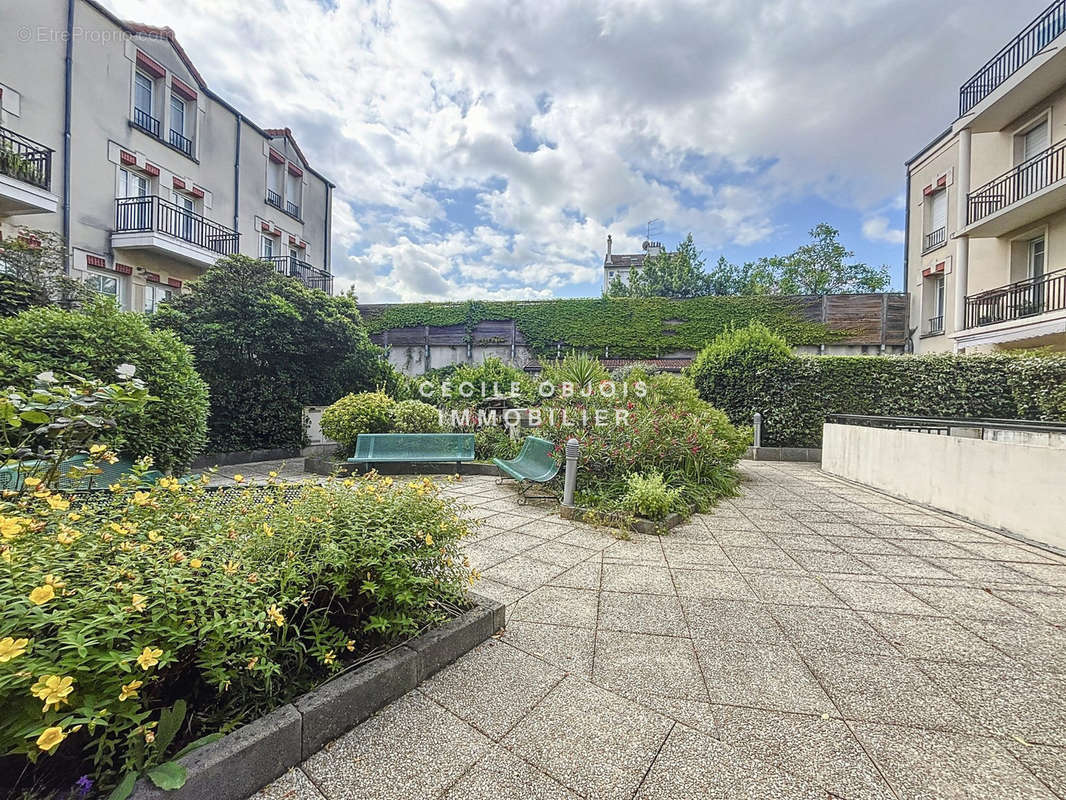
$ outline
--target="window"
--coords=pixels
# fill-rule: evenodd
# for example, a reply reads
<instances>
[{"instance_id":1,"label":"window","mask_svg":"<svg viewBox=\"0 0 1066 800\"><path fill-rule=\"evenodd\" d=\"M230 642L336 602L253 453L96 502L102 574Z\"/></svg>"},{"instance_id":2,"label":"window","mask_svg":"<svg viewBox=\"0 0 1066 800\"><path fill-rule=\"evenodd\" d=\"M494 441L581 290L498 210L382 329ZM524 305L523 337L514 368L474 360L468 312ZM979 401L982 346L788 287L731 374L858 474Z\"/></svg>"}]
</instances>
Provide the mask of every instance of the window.
<instances>
[{"instance_id":1,"label":"window","mask_svg":"<svg viewBox=\"0 0 1066 800\"><path fill-rule=\"evenodd\" d=\"M119 299L119 283L117 277L90 272L87 275L85 282L93 291Z\"/></svg>"},{"instance_id":2,"label":"window","mask_svg":"<svg viewBox=\"0 0 1066 800\"><path fill-rule=\"evenodd\" d=\"M191 241L193 238L193 232L195 219L194 204L193 200L175 191L174 190L173 195L174 204L178 207L176 234L182 238Z\"/></svg>"},{"instance_id":3,"label":"window","mask_svg":"<svg viewBox=\"0 0 1066 800\"><path fill-rule=\"evenodd\" d=\"M286 172L286 212L293 216L300 217L302 183L302 179L291 172Z\"/></svg>"},{"instance_id":4,"label":"window","mask_svg":"<svg viewBox=\"0 0 1066 800\"><path fill-rule=\"evenodd\" d=\"M1048 147L1048 124L1046 119L1021 134L1021 162L1027 161L1038 155Z\"/></svg>"},{"instance_id":5,"label":"window","mask_svg":"<svg viewBox=\"0 0 1066 800\"><path fill-rule=\"evenodd\" d=\"M941 189L933 193L925 204L925 234L923 240L923 252L942 246L946 241L947 205L947 189Z\"/></svg>"},{"instance_id":6,"label":"window","mask_svg":"<svg viewBox=\"0 0 1066 800\"><path fill-rule=\"evenodd\" d=\"M1027 278L1034 278L1042 276L1045 271L1045 240L1042 235L1028 241L1027 274Z\"/></svg>"},{"instance_id":7,"label":"window","mask_svg":"<svg viewBox=\"0 0 1066 800\"><path fill-rule=\"evenodd\" d=\"M144 313L149 314L153 313L158 310L158 305L173 298L173 291L166 287L154 284L148 284L145 286L144 301Z\"/></svg>"},{"instance_id":8,"label":"window","mask_svg":"<svg viewBox=\"0 0 1066 800\"><path fill-rule=\"evenodd\" d=\"M273 257L273 237L265 236L261 236L260 257L264 259L268 259Z\"/></svg>"},{"instance_id":9,"label":"window","mask_svg":"<svg viewBox=\"0 0 1066 800\"><path fill-rule=\"evenodd\" d=\"M135 83L134 106L137 111L149 116L153 116L154 104L153 100L154 88L154 82L152 78L139 71L135 73Z\"/></svg>"},{"instance_id":10,"label":"window","mask_svg":"<svg viewBox=\"0 0 1066 800\"><path fill-rule=\"evenodd\" d=\"M928 315L927 334L933 334L944 333L945 293L945 279L943 275L939 275L926 282L926 288L929 292L928 305Z\"/></svg>"},{"instance_id":11,"label":"window","mask_svg":"<svg viewBox=\"0 0 1066 800\"><path fill-rule=\"evenodd\" d=\"M170 130L180 136L185 136L185 118L186 106L184 100L176 95L172 94L170 100Z\"/></svg>"},{"instance_id":12,"label":"window","mask_svg":"<svg viewBox=\"0 0 1066 800\"><path fill-rule=\"evenodd\" d=\"M149 183L146 177L126 169L120 169L119 178L119 191L118 195L120 198L131 197L146 197L149 193Z\"/></svg>"}]
</instances>

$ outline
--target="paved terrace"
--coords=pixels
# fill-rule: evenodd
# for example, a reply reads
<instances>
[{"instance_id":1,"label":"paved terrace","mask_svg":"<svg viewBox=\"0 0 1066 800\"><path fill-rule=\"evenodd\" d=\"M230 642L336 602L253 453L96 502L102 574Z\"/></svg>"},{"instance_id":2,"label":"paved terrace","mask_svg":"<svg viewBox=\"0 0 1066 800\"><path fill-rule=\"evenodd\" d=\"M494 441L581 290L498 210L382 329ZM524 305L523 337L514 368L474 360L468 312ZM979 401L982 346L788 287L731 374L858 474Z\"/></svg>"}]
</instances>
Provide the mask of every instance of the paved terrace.
<instances>
[{"instance_id":1,"label":"paved terrace","mask_svg":"<svg viewBox=\"0 0 1066 800\"><path fill-rule=\"evenodd\" d=\"M745 462L743 495L663 536L615 540L607 531L560 520L549 508L517 506L510 491L485 478L467 478L448 489L473 507L468 514L484 523L468 550L486 576L476 590L509 603L508 629L285 775L256 798L299 800L426 798L513 800L571 798L887 799L936 798L1066 798L1066 559L827 477L811 466Z\"/></svg>"}]
</instances>

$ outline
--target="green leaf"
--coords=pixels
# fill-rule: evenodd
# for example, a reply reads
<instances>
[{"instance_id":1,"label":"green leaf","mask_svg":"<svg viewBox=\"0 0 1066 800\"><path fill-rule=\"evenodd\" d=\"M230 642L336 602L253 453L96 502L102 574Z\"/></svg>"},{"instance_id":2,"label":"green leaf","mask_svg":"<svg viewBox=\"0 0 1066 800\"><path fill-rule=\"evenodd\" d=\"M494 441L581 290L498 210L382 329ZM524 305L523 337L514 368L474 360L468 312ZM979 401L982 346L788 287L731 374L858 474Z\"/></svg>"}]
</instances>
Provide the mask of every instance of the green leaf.
<instances>
[{"instance_id":1,"label":"green leaf","mask_svg":"<svg viewBox=\"0 0 1066 800\"><path fill-rule=\"evenodd\" d=\"M137 775L133 771L125 774L120 782L112 791L108 796L108 800L126 800L132 793L136 781Z\"/></svg>"},{"instance_id":2,"label":"green leaf","mask_svg":"<svg viewBox=\"0 0 1066 800\"><path fill-rule=\"evenodd\" d=\"M166 790L171 790L181 788L187 780L187 772L184 767L174 762L170 761L155 767L148 771L147 776L157 787Z\"/></svg>"},{"instance_id":3,"label":"green leaf","mask_svg":"<svg viewBox=\"0 0 1066 800\"><path fill-rule=\"evenodd\" d=\"M175 753L172 760L176 761L191 752L195 750L219 740L224 737L225 734L221 732L216 732L197 739L187 745Z\"/></svg>"},{"instance_id":4,"label":"green leaf","mask_svg":"<svg viewBox=\"0 0 1066 800\"><path fill-rule=\"evenodd\" d=\"M172 707L161 712L155 741L158 754L164 754L176 736L186 716L187 706L185 700L179 699Z\"/></svg>"},{"instance_id":5,"label":"green leaf","mask_svg":"<svg viewBox=\"0 0 1066 800\"><path fill-rule=\"evenodd\" d=\"M21 412L19 416L25 421L34 424L45 424L50 422L50 417L42 411L30 409Z\"/></svg>"}]
</instances>

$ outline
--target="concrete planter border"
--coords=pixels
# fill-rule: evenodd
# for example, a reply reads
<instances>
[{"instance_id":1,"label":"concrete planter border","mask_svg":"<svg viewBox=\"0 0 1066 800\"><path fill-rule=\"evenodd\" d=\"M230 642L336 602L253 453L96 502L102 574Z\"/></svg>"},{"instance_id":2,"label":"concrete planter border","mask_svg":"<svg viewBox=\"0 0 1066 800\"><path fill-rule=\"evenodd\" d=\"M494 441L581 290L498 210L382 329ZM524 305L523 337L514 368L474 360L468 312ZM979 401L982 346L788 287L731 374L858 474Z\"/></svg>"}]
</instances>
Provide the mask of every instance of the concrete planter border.
<instances>
[{"instance_id":1,"label":"concrete planter border","mask_svg":"<svg viewBox=\"0 0 1066 800\"><path fill-rule=\"evenodd\" d=\"M695 507L690 508L688 516L676 512L670 514L662 520L658 521L637 517L627 519L620 514L579 507L560 506L560 516L565 519L588 522L593 524L602 523L606 519L612 522L618 522L621 528L643 534L654 535L661 535L682 524L695 511Z\"/></svg>"},{"instance_id":2,"label":"concrete planter border","mask_svg":"<svg viewBox=\"0 0 1066 800\"><path fill-rule=\"evenodd\" d=\"M775 461L821 463L822 458L822 448L784 447L749 447L745 456L746 459L760 461Z\"/></svg>"},{"instance_id":3,"label":"concrete planter border","mask_svg":"<svg viewBox=\"0 0 1066 800\"><path fill-rule=\"evenodd\" d=\"M475 606L445 624L408 641L376 659L331 680L261 718L243 726L218 741L194 751L179 761L188 771L187 783L179 790L163 791L144 779L138 781L131 800L243 800L271 782L408 691L491 636L505 625L505 605L472 593L468 597Z\"/></svg>"},{"instance_id":4,"label":"concrete planter border","mask_svg":"<svg viewBox=\"0 0 1066 800\"><path fill-rule=\"evenodd\" d=\"M209 453L203 454L194 459L191 464L191 469L203 469L215 466L230 466L260 461L266 461L292 459L301 458L301 448L275 448L269 449L252 450L218 453Z\"/></svg>"},{"instance_id":5,"label":"concrete planter border","mask_svg":"<svg viewBox=\"0 0 1066 800\"><path fill-rule=\"evenodd\" d=\"M451 475L456 474L455 463L435 463L402 462L376 464L375 468L379 474L388 475ZM360 465L337 462L325 457L307 457L304 461L304 472L322 475L340 474L345 476L359 473ZM465 462L460 465L459 475L475 475L498 476L500 471L493 464L469 462Z\"/></svg>"}]
</instances>

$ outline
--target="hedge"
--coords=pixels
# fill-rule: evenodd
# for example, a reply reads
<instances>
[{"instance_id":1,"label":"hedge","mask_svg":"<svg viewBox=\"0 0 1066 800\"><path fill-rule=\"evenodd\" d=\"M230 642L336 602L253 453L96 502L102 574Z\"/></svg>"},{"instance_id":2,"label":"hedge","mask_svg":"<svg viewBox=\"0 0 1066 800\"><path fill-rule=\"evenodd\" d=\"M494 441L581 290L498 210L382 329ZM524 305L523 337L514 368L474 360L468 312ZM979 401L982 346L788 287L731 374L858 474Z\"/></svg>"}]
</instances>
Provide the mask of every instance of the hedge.
<instances>
[{"instance_id":1,"label":"hedge","mask_svg":"<svg viewBox=\"0 0 1066 800\"><path fill-rule=\"evenodd\" d=\"M55 306L31 309L0 321L0 385L31 385L34 376L46 370L71 373L106 381L114 380L116 366L128 362L137 368L136 376L144 381L155 400L140 417L126 421L121 431L124 452L136 457L150 455L159 469L181 472L204 446L208 403L206 385L195 370L189 349L171 333L150 330L145 315L118 311L111 300L102 299L87 305L83 311L67 311Z\"/></svg>"},{"instance_id":2,"label":"hedge","mask_svg":"<svg viewBox=\"0 0 1066 800\"><path fill-rule=\"evenodd\" d=\"M735 424L751 424L755 411L763 414L763 445L772 446L819 447L823 425L826 414L846 414L959 418L995 418L1066 419L1066 356L1032 356L1001 354L897 356L790 356L786 358L751 358L752 342L746 342L732 351L716 348L720 342L707 347L690 368L690 374L702 398L725 411Z\"/></svg>"},{"instance_id":3,"label":"hedge","mask_svg":"<svg viewBox=\"0 0 1066 800\"><path fill-rule=\"evenodd\" d=\"M21 279L8 275L0 274L0 317L12 316L30 308L48 304L49 300L43 289Z\"/></svg>"},{"instance_id":4,"label":"hedge","mask_svg":"<svg viewBox=\"0 0 1066 800\"><path fill-rule=\"evenodd\" d=\"M364 321L371 332L422 325L441 326L465 325L468 342L473 342L473 331L479 321L513 319L536 356L555 357L557 342L575 348L587 348L619 357L654 357L677 350L698 350L731 325L744 325L753 320L760 320L781 333L791 345L814 345L847 339L853 333L804 319L794 298L774 296L710 296L690 299L640 298L557 299L542 301L469 301L465 302L402 304L364 309Z\"/></svg>"}]
</instances>

